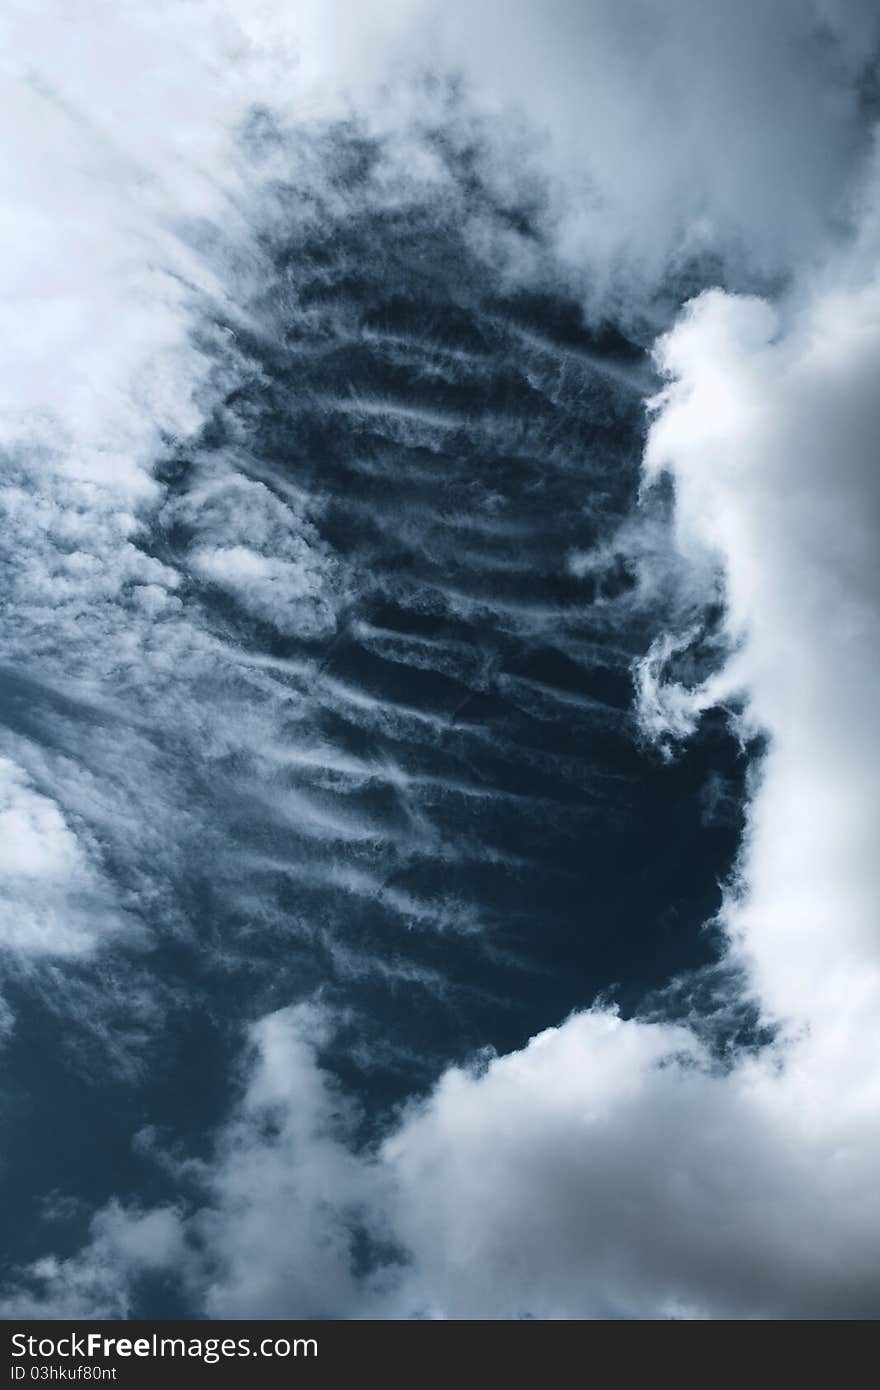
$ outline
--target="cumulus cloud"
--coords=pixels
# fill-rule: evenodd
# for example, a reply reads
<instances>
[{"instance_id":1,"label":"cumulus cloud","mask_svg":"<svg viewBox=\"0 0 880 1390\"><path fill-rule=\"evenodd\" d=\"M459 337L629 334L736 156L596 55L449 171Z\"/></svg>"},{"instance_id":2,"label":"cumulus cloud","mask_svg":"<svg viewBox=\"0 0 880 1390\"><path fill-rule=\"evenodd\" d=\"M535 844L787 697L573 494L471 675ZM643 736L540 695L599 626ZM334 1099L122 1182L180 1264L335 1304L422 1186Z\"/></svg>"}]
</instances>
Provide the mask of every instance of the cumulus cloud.
<instances>
[{"instance_id":1,"label":"cumulus cloud","mask_svg":"<svg viewBox=\"0 0 880 1390\"><path fill-rule=\"evenodd\" d=\"M147 1130L135 1139L142 1152L149 1153L202 1201L194 1208L164 1206L146 1210L111 1201L93 1216L89 1241L66 1261L49 1254L20 1271L0 1299L0 1309L5 1317L126 1317L144 1276L159 1273L184 1285L201 1315L226 1318L286 1317L296 1307L304 1317L356 1316L366 1307L367 1289L357 1267L357 1242L375 1236L381 1186L376 1169L353 1153L351 1142L359 1111L320 1065L319 1051L332 1037L335 1020L325 1008L314 1001L266 1015L251 1030L238 1103L218 1136L210 1163L163 1154L158 1137Z\"/></svg>"},{"instance_id":2,"label":"cumulus cloud","mask_svg":"<svg viewBox=\"0 0 880 1390\"><path fill-rule=\"evenodd\" d=\"M753 807L743 862L748 897L731 911L731 932L769 1011L827 1024L855 1006L848 983L856 969L868 998L880 983L872 918L872 722L878 688L878 565L875 535L878 500L873 451L878 406L871 386L880 350L877 284L873 268L869 279L848 284L843 272L781 317L764 302L709 294L694 303L659 352L675 382L663 397L648 447L648 469L673 468L676 483L678 527L684 543L708 545L725 557L727 627L737 654L712 685L715 698L745 690L750 718L773 738Z\"/></svg>"},{"instance_id":3,"label":"cumulus cloud","mask_svg":"<svg viewBox=\"0 0 880 1390\"><path fill-rule=\"evenodd\" d=\"M261 1020L252 1033L253 1058L244 1095L235 1117L221 1135L217 1156L208 1181L209 1203L194 1217L191 1232L207 1264L197 1283L197 1298L210 1317L284 1317L295 1306L307 1317L349 1316L361 1307L361 1289L355 1270L356 1230L364 1228L364 1210L375 1203L376 1190L369 1170L348 1147L357 1112L319 1064L316 1052L331 1036L331 1021L319 1005L307 1004L282 1010Z\"/></svg>"},{"instance_id":4,"label":"cumulus cloud","mask_svg":"<svg viewBox=\"0 0 880 1390\"><path fill-rule=\"evenodd\" d=\"M451 1070L426 1105L387 1143L385 1153L398 1185L398 1230L414 1258L414 1279L405 1292L422 1309L448 1315L510 1318L876 1316L877 1205L872 1178L878 1136L875 1118L865 1114L858 1129L838 1118L818 1124L815 1108L802 1109L803 1090L785 1069L801 1070L801 1060L772 1055L739 1061L730 1072L715 1068L686 1028L619 1020L605 1011L579 1015L534 1039L524 1051L497 1060L481 1075Z\"/></svg>"}]
</instances>

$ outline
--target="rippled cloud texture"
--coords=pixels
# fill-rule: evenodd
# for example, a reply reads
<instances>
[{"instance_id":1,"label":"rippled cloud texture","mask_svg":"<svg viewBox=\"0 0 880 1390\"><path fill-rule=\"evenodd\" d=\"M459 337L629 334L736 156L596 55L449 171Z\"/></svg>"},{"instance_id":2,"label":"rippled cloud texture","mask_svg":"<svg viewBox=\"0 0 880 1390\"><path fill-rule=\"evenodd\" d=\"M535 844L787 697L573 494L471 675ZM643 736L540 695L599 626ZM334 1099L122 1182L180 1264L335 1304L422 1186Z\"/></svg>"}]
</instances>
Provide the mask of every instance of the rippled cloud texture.
<instances>
[{"instance_id":1,"label":"rippled cloud texture","mask_svg":"<svg viewBox=\"0 0 880 1390\"><path fill-rule=\"evenodd\" d=\"M416 1317L873 1317L880 1314L880 951L876 875L880 297L876 7L860 0L487 4L59 4L12 0L0 21L4 110L0 410L3 605L0 611L0 1081L10 1238L0 1271L3 1316Z\"/></svg>"}]
</instances>

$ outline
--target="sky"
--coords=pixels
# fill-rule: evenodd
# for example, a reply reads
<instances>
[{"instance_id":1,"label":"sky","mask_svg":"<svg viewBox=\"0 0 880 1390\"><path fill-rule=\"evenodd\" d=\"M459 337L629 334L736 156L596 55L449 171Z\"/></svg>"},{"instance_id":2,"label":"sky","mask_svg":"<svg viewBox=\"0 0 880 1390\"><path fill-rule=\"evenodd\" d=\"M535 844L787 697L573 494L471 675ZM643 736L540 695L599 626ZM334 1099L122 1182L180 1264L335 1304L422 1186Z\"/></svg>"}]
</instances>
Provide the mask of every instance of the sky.
<instances>
[{"instance_id":1,"label":"sky","mask_svg":"<svg viewBox=\"0 0 880 1390\"><path fill-rule=\"evenodd\" d=\"M1 16L0 395L0 1316L57 1318L818 1319L880 1316L880 949L876 852L880 622L876 441L880 424L880 157L876 137L880 16L868 0L546 0L447 1L9 0Z\"/></svg>"}]
</instances>

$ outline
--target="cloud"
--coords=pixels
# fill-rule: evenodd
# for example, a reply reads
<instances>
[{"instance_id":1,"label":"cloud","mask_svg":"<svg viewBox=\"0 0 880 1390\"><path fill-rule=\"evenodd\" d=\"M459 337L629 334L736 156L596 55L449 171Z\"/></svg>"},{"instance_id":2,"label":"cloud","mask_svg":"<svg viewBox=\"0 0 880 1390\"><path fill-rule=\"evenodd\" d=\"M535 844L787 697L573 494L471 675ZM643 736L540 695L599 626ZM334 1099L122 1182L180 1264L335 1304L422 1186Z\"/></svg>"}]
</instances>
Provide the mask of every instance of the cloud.
<instances>
[{"instance_id":1,"label":"cloud","mask_svg":"<svg viewBox=\"0 0 880 1390\"><path fill-rule=\"evenodd\" d=\"M71 1257L45 1256L13 1272L13 1280L0 1290L0 1312L5 1318L129 1317L143 1279L155 1275L181 1285L200 1315L219 1318L284 1317L295 1307L304 1317L359 1316L379 1295L379 1281L365 1277L371 1242L379 1233L382 1176L377 1168L353 1151L352 1138L361 1115L320 1064L319 1055L340 1022L317 1000L269 1014L252 1027L241 1071L241 1092L227 1123L217 1133L211 1161L188 1160L162 1151L156 1134L143 1131L134 1141L141 1152L152 1155L199 1202L145 1208L111 1200L92 1216L88 1241Z\"/></svg>"},{"instance_id":2,"label":"cloud","mask_svg":"<svg viewBox=\"0 0 880 1390\"><path fill-rule=\"evenodd\" d=\"M821 251L846 209L849 182L867 145L858 87L879 36L871 5L831 6L795 3L699 6L684 0L672 4L641 0L625 4L560 0L539 12L529 5L446 6L439 27L478 98L497 112L523 107L532 128L548 133L541 166L559 179L558 238L565 253L600 277L649 288L673 265L692 257L721 257L731 274L783 274Z\"/></svg>"},{"instance_id":3,"label":"cloud","mask_svg":"<svg viewBox=\"0 0 880 1390\"><path fill-rule=\"evenodd\" d=\"M172 512L174 519L191 525L194 542L188 555L193 573L237 599L248 613L276 627L282 633L311 639L334 634L337 608L342 598L336 576L339 568L308 517L291 503L282 501L262 483L225 469L216 457L203 479L190 485L184 499Z\"/></svg>"},{"instance_id":4,"label":"cloud","mask_svg":"<svg viewBox=\"0 0 880 1390\"><path fill-rule=\"evenodd\" d=\"M867 216L855 247L840 253L777 309L760 300L711 292L694 301L657 350L668 385L657 399L646 455L648 478L669 469L675 483L677 535L685 552L714 554L723 567L730 660L705 686L665 693L653 679L647 712L652 731L685 737L704 707L724 698L745 700L745 719L769 739L752 799L737 877L723 915L731 959L740 964L764 1018L779 1030L775 1046L712 1064L688 1030L592 1013L575 1017L475 1075L454 1068L384 1148L400 1192L399 1228L422 1276L426 1306L484 1316L876 1316L880 1214L874 1177L880 1149L880 1089L876 1065L880 1000L873 814L879 773L874 730L880 683L876 378L880 362L880 303L874 222Z\"/></svg>"},{"instance_id":5,"label":"cloud","mask_svg":"<svg viewBox=\"0 0 880 1390\"><path fill-rule=\"evenodd\" d=\"M144 1211L112 1201L92 1219L90 1241L71 1258L43 1257L24 1270L17 1271L17 1284L0 1289L0 1315L5 1319L43 1319L125 1318L130 1315L133 1294L139 1280L179 1264L183 1251L182 1229L177 1211L169 1207Z\"/></svg>"},{"instance_id":6,"label":"cloud","mask_svg":"<svg viewBox=\"0 0 880 1390\"><path fill-rule=\"evenodd\" d=\"M880 33L875 8L865 0L698 5L688 0L552 0L544 7L493 0L478 6L420 0L371 7L368 42L361 6L338 0L334 5L302 6L287 33L297 57L296 77L309 110L337 111L343 101L380 131L396 136L408 126L435 122L455 132L456 114L424 77L456 76L462 82L471 135L485 142L486 169L502 202L537 170L549 196L547 227L553 227L557 248L581 276L594 306L616 302L633 310L633 292L651 295L670 270L709 258L733 278L784 275L823 253L848 217L851 186L870 143L864 105ZM521 246L510 263L526 269L530 253Z\"/></svg>"},{"instance_id":7,"label":"cloud","mask_svg":"<svg viewBox=\"0 0 880 1390\"><path fill-rule=\"evenodd\" d=\"M742 866L749 893L731 910L730 929L768 1012L824 1025L851 1012L853 974L867 1000L880 985L871 911L873 892L871 831L875 776L871 731L877 689L880 577L874 531L880 498L872 456L878 413L871 382L880 360L880 300L874 265L867 279L843 256L805 300L777 312L761 301L709 294L696 301L658 351L674 382L661 399L647 454L648 469L673 469L681 543L709 547L724 558L727 631L736 655L695 702L744 691L750 720L771 735L771 745L752 807Z\"/></svg>"},{"instance_id":8,"label":"cloud","mask_svg":"<svg viewBox=\"0 0 880 1390\"><path fill-rule=\"evenodd\" d=\"M720 702L768 739L723 917L729 954L776 1043L718 1059L687 1025L622 1019L602 1007L575 1015L509 1055L446 1071L373 1152L357 1144L359 1113L321 1062L332 1024L317 1004L281 1009L255 1025L240 1101L219 1133L194 1209L103 1206L79 1255L32 1264L2 1306L9 1316L129 1316L144 1275L176 1272L197 1308L214 1316L866 1316L877 1315L880 987L874 872L878 618L876 437L880 329L875 180L862 178L870 155L870 71L879 35L870 4L610 4L376 5L288 6L101 6L99 21L33 1L5 13L8 90L3 269L9 280L0 381L5 472L3 544L10 589L1 629L11 671L0 767L0 942L17 956L79 957L148 910L157 931L188 931L174 876L209 862L241 917L287 932L289 915L236 880L253 835L295 868L285 831L328 845L379 842L385 829L287 787L278 751L298 724L301 750L319 746L316 710L347 717L358 734L417 726L434 742L451 737L449 714L380 698L331 674L248 650L248 621L304 640L331 635L348 590L341 564L320 536L319 508L247 474L254 460L189 447L227 389L255 371L241 342L275 325L258 304L266 240L253 195L294 161L318 204L346 213L349 194L323 166L325 123L349 111L381 143L370 196L383 206L449 182L443 160L473 153L494 211L531 210L528 234L460 201L462 233L510 281L573 277L590 309L669 327L689 277L775 291L775 299L713 291L695 298L656 347L665 386L654 402L645 476L673 478L681 586L692 608L724 597L728 660L705 682L675 674L687 639L663 633L640 668L643 728L672 747ZM416 448L464 425L462 412L344 392L321 402ZM569 612L546 601L460 593L441 575L430 601L454 618L503 611L508 630L544 632ZM445 925L448 899L418 900L348 862L333 872L345 891ZM638 556L642 594L664 590L668 548L636 525L615 543ZM424 655L420 662L457 673L455 646ZM425 513L395 520L405 541L425 532ZM547 692L519 682L530 710L544 710ZM598 557L573 556L571 576L588 577ZM407 852L424 829L408 803ZM282 196L260 205L269 220L286 216ZM316 134L298 152L285 129Z\"/></svg>"},{"instance_id":9,"label":"cloud","mask_svg":"<svg viewBox=\"0 0 880 1390\"><path fill-rule=\"evenodd\" d=\"M356 1115L352 1105L321 1068L315 1053L331 1036L330 1018L317 1004L305 1004L280 1011L261 1020L252 1033L253 1059L240 1107L220 1138L217 1156L208 1181L209 1203L194 1217L192 1231L207 1261L197 1299L210 1317L284 1317L292 1306L308 1317L349 1316L360 1307L361 1289L354 1270L356 1231L363 1222L362 1211L375 1192L368 1169L348 1147Z\"/></svg>"},{"instance_id":10,"label":"cloud","mask_svg":"<svg viewBox=\"0 0 880 1390\"><path fill-rule=\"evenodd\" d=\"M493 1061L480 1075L456 1069L447 1073L426 1105L412 1114L384 1148L397 1185L396 1232L414 1262L403 1294L411 1308L448 1316L504 1318L876 1316L877 1207L871 1176L876 1157L876 1124L869 1120L854 1143L853 1127L800 1108L801 1097L785 1069L800 1062L777 1054L740 1059L730 1072L713 1065L686 1028L622 1020L595 1010L536 1037L523 1051Z\"/></svg>"},{"instance_id":11,"label":"cloud","mask_svg":"<svg viewBox=\"0 0 880 1390\"><path fill-rule=\"evenodd\" d=\"M91 949L103 930L119 925L118 913L114 924L114 896L85 846L71 828L57 804L31 786L23 770L5 757L0 760L0 950L23 956L77 956Z\"/></svg>"},{"instance_id":12,"label":"cloud","mask_svg":"<svg viewBox=\"0 0 880 1390\"><path fill-rule=\"evenodd\" d=\"M876 436L880 301L871 213L858 240L775 309L763 301L713 292L696 299L657 350L668 384L656 401L646 456L647 478L672 471L679 542L685 553L710 554L722 565L729 658L704 687L677 689L672 722L658 694L655 724L680 738L710 702L738 699L745 720L768 737L737 872L723 915L730 951L777 1042L717 1059L687 1026L626 1020L597 1007L537 1036L522 1050L471 1070L452 1067L425 1101L413 1105L381 1149L382 1188L373 1199L409 1262L389 1305L411 1316L876 1317L880 1216L875 1177L880 1145L880 1097L876 1065L880 998L872 812L878 776L874 723L879 694Z\"/></svg>"},{"instance_id":13,"label":"cloud","mask_svg":"<svg viewBox=\"0 0 880 1390\"><path fill-rule=\"evenodd\" d=\"M381 140L371 198L390 207L416 190L453 188L445 162L471 150L500 209L530 199L551 246L578 267L581 287L611 286L622 265L650 298L672 265L693 253L747 258L755 273L783 271L817 251L830 235L828 213L844 212L866 136L858 84L876 37L869 6L779 6L715 7L557 3L539 16L532 6L385 4L371 10L369 45L361 6L157 5L102 5L85 17L49 1L9 6L5 15L5 275L9 277L0 395L8 471L2 497L9 592L1 629L8 660L50 689L72 689L87 706L123 701L126 721L149 712L164 728L181 723L196 746L205 738L192 697L219 671L227 688L239 679L210 640L227 636L218 595L288 638L331 635L349 582L319 534L317 511L247 475L247 461L212 454L171 505L159 464L206 424L223 392L255 370L234 334L274 332L280 307L258 301L266 265L266 226L288 214L265 190L295 171L337 213L347 207L322 136L331 121L347 113ZM485 208L469 206L459 191L462 224L471 244L494 256L498 232ZM173 776L137 741L142 783L162 808L173 805ZM424 438L422 407L345 396L337 405L379 411ZM507 274L547 273L547 249L511 232ZM507 623L542 630L560 610L510 602ZM446 587L448 611L474 617L505 605ZM406 544L428 540L425 515L392 519ZM429 538L441 560L463 547L439 524ZM189 546L175 552L165 539L175 525L190 526ZM106 806L94 833L119 840ZM440 412L438 429L461 423L456 412ZM249 711L240 722L255 738L259 717ZM455 73L465 76L460 97L449 96ZM231 718L216 742L236 742ZM205 326L209 316L228 322L222 334ZM374 717L400 723L386 702ZM435 72L426 79L427 34ZM258 739L272 743L270 716Z\"/></svg>"}]
</instances>

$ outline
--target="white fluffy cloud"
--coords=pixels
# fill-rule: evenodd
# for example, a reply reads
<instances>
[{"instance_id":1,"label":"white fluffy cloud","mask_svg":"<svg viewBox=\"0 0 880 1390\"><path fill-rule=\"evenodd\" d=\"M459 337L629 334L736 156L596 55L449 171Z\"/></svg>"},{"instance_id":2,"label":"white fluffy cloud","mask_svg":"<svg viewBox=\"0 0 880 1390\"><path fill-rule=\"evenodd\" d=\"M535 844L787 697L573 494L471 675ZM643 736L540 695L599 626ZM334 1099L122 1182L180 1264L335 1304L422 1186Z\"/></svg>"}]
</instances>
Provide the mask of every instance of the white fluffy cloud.
<instances>
[{"instance_id":1,"label":"white fluffy cloud","mask_svg":"<svg viewBox=\"0 0 880 1390\"><path fill-rule=\"evenodd\" d=\"M17 1286L5 1291L0 1287L0 1315L5 1319L49 1318L68 1320L84 1318L124 1318L130 1315L132 1291L140 1278L180 1263L184 1253L183 1231L178 1211L168 1206L144 1212L112 1201L93 1217L89 1242L75 1255L65 1260L49 1255L18 1272Z\"/></svg>"},{"instance_id":2,"label":"white fluffy cloud","mask_svg":"<svg viewBox=\"0 0 880 1390\"><path fill-rule=\"evenodd\" d=\"M306 1317L351 1316L361 1308L361 1290L353 1268L353 1234L363 1211L377 1201L372 1172L347 1147L354 1116L352 1106L320 1068L315 1052L330 1037L329 1019L318 1006L308 1004L280 1011L260 1021L252 1035L253 1058L247 1086L236 1116L221 1136L217 1157L208 1181L209 1203L194 1219L189 1231L205 1262L195 1273L196 1295L210 1316L222 1317L285 1317L294 1306Z\"/></svg>"},{"instance_id":3,"label":"white fluffy cloud","mask_svg":"<svg viewBox=\"0 0 880 1390\"><path fill-rule=\"evenodd\" d=\"M387 1143L385 1155L398 1183L397 1229L414 1259L414 1274L405 1291L409 1306L446 1315L502 1318L864 1316L876 1314L878 1207L873 1183L878 1139L875 1110L856 1125L837 1114L817 1123L816 1106L804 1109L796 1076L803 1059L773 1054L739 1062L729 1074L714 1068L686 1029L619 1020L606 1012L579 1015L534 1039L524 1051L496 1060L480 1077L456 1070L447 1074L428 1103Z\"/></svg>"},{"instance_id":4,"label":"white fluffy cloud","mask_svg":"<svg viewBox=\"0 0 880 1390\"><path fill-rule=\"evenodd\" d=\"M728 628L739 650L709 694L746 691L751 719L773 737L754 805L742 869L750 892L730 913L731 931L765 1005L773 1014L827 1025L880 990L880 961L873 915L873 813L877 773L872 728L877 701L880 573L876 543L878 496L874 441L880 417L873 384L880 361L880 287L873 277L866 283L832 283L782 319L763 302L709 295L696 302L660 350L661 361L677 380L666 396L648 448L648 467L672 466L676 480L678 523L684 542L708 544L724 555Z\"/></svg>"}]
</instances>

